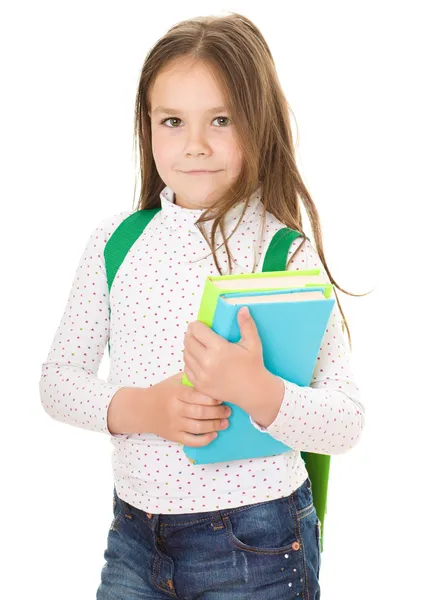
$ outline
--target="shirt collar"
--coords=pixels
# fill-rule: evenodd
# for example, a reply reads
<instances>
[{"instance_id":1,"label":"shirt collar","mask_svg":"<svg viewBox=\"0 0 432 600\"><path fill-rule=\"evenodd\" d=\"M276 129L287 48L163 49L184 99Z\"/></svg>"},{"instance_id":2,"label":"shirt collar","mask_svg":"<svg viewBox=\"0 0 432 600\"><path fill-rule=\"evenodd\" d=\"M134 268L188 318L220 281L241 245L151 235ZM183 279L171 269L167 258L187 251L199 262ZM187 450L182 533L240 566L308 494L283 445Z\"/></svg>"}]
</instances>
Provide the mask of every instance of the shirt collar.
<instances>
[{"instance_id":1,"label":"shirt collar","mask_svg":"<svg viewBox=\"0 0 432 600\"><path fill-rule=\"evenodd\" d=\"M188 209L175 204L174 199L174 193L172 189L167 186L160 193L162 216L165 224L181 233L182 232L189 234L200 233L196 223L199 218L205 211L205 209ZM259 185L250 197L248 203L245 213L242 219L242 224L238 227L237 231L246 225L251 225L256 226L257 221L262 217L263 205L261 201L262 193L261 185ZM244 208L245 200L243 200L229 210L225 217L225 224L226 236L229 236L236 226ZM210 237L213 219L200 224ZM223 239L218 227L216 239Z\"/></svg>"}]
</instances>

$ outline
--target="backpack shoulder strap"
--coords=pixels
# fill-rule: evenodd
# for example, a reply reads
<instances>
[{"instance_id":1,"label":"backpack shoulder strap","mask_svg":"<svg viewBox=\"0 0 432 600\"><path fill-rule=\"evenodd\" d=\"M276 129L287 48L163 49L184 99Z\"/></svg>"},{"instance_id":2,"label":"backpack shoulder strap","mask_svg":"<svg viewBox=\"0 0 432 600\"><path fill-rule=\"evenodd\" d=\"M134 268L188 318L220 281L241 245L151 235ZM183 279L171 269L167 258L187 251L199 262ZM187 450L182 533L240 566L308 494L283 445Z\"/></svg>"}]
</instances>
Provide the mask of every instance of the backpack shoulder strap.
<instances>
[{"instance_id":1,"label":"backpack shoulder strap","mask_svg":"<svg viewBox=\"0 0 432 600\"><path fill-rule=\"evenodd\" d=\"M299 237L303 237L303 234L287 227L283 227L276 232L273 237L266 252L262 270L263 272L274 271L282 271L286 270L287 259L289 250L293 241ZM305 239L309 239L307 235Z\"/></svg>"},{"instance_id":2,"label":"backpack shoulder strap","mask_svg":"<svg viewBox=\"0 0 432 600\"><path fill-rule=\"evenodd\" d=\"M311 484L313 497L313 501L320 524L320 547L322 552L324 548L323 543L324 521L325 515L327 511L327 498L330 464L330 455L301 452ZM287 259L289 250L293 241L303 235L299 232L285 227L276 232L271 241L266 253L263 265L262 271L281 271L286 270Z\"/></svg>"},{"instance_id":3,"label":"backpack shoulder strap","mask_svg":"<svg viewBox=\"0 0 432 600\"><path fill-rule=\"evenodd\" d=\"M162 208L158 207L153 209L144 209L134 212L121 222L112 234L105 247L104 252L108 286L109 292L117 272L128 252L150 221Z\"/></svg>"},{"instance_id":4,"label":"backpack shoulder strap","mask_svg":"<svg viewBox=\"0 0 432 600\"><path fill-rule=\"evenodd\" d=\"M104 255L107 279L109 292L118 270L126 256L132 246L142 233L150 221L161 209L161 207L157 207L152 209L144 209L134 212L121 222L112 234L105 246ZM110 356L110 342L108 339L108 352ZM109 318L111 314L111 309L109 306Z\"/></svg>"}]
</instances>

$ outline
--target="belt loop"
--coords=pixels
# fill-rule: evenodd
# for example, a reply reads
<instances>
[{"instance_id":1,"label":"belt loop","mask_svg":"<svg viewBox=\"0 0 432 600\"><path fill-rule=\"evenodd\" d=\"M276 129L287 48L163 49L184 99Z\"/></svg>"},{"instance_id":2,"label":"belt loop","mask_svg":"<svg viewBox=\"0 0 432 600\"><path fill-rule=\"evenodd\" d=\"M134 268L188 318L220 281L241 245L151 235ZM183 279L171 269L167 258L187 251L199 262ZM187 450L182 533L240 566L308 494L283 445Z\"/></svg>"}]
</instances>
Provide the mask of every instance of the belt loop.
<instances>
[{"instance_id":1,"label":"belt loop","mask_svg":"<svg viewBox=\"0 0 432 600\"><path fill-rule=\"evenodd\" d=\"M219 530L224 528L225 526L223 521L221 512L218 510L210 512L212 524L211 522L211 524L214 531Z\"/></svg>"},{"instance_id":2,"label":"belt loop","mask_svg":"<svg viewBox=\"0 0 432 600\"><path fill-rule=\"evenodd\" d=\"M150 523L150 526L154 533L158 538L160 535L160 514L154 514L153 513L152 518L149 519Z\"/></svg>"}]
</instances>

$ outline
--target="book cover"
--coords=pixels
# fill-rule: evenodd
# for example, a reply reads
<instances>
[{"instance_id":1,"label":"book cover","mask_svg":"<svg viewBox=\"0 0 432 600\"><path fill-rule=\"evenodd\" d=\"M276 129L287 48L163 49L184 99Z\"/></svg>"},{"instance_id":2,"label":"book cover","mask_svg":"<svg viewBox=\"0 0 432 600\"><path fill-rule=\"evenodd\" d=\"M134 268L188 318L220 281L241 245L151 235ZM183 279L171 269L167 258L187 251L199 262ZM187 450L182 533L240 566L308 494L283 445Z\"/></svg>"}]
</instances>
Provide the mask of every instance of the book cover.
<instances>
[{"instance_id":1,"label":"book cover","mask_svg":"<svg viewBox=\"0 0 432 600\"><path fill-rule=\"evenodd\" d=\"M256 324L262 343L264 365L272 373L301 386L308 386L312 377L322 340L336 299L325 297L327 286L320 286L255 292L222 294L218 296L212 327L214 331L232 343L238 342L241 336L236 315L242 306L248 306L250 313ZM227 429L218 432L218 437L207 445L201 448L184 446L184 450L189 459L198 464L204 464L275 455L293 450L264 431L260 431L252 425L249 415L235 404L227 403L232 411ZM229 304L228 298L261 296L262 298L277 294L290 294L298 292L322 291L321 299L289 302L240 302L236 304Z\"/></svg>"}]
</instances>

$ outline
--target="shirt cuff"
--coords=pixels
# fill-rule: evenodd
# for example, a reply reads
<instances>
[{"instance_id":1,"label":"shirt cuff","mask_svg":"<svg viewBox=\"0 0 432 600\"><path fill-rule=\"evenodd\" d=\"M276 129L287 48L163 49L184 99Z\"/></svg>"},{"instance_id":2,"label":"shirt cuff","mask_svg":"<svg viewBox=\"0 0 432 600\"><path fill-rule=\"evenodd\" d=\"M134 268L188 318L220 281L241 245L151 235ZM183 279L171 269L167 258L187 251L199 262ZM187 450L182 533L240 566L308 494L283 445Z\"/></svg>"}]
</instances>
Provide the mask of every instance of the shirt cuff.
<instances>
[{"instance_id":1,"label":"shirt cuff","mask_svg":"<svg viewBox=\"0 0 432 600\"><path fill-rule=\"evenodd\" d=\"M266 432L267 430L263 427L259 425L259 424L255 422L251 416L249 416L251 424L258 430L262 432Z\"/></svg>"}]
</instances>

